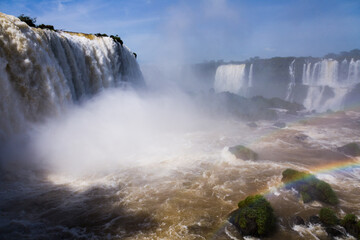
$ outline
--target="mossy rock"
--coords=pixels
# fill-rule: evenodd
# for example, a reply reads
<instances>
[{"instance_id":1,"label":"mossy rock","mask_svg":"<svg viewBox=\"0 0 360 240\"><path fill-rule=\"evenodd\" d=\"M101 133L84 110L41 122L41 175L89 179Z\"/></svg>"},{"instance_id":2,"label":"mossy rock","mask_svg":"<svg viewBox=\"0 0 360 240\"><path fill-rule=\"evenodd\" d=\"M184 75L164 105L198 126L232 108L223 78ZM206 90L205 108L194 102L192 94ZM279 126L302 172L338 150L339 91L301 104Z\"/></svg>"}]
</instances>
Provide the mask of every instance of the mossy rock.
<instances>
[{"instance_id":1,"label":"mossy rock","mask_svg":"<svg viewBox=\"0 0 360 240\"><path fill-rule=\"evenodd\" d=\"M359 156L360 156L360 144L355 142L351 142L353 143L349 143L341 147L337 148L338 150L339 151L347 155L354 156L354 157Z\"/></svg>"},{"instance_id":2,"label":"mossy rock","mask_svg":"<svg viewBox=\"0 0 360 240\"><path fill-rule=\"evenodd\" d=\"M230 147L229 150L231 153L235 155L235 157L240 159L247 160L257 160L258 158L258 154L252 150L242 145L238 145L236 146Z\"/></svg>"},{"instance_id":3,"label":"mossy rock","mask_svg":"<svg viewBox=\"0 0 360 240\"><path fill-rule=\"evenodd\" d=\"M282 172L282 182L287 183L303 179L307 176L309 176L309 174L304 172L302 172L292 169L287 169Z\"/></svg>"},{"instance_id":4,"label":"mossy rock","mask_svg":"<svg viewBox=\"0 0 360 240\"><path fill-rule=\"evenodd\" d=\"M274 215L273 210L269 202L261 195L256 195L252 196L248 196L246 199L239 202L238 205L239 208L232 213L229 220L243 235L258 236L266 236L270 234L275 230L276 220Z\"/></svg>"},{"instance_id":5,"label":"mossy rock","mask_svg":"<svg viewBox=\"0 0 360 240\"><path fill-rule=\"evenodd\" d=\"M286 183L285 188L289 189L293 188L299 192L304 203L307 203L316 200L333 205L337 205L339 201L336 194L328 183L318 179L313 175L308 173L299 171L292 169L286 169L282 174L282 182Z\"/></svg>"},{"instance_id":6,"label":"mossy rock","mask_svg":"<svg viewBox=\"0 0 360 240\"><path fill-rule=\"evenodd\" d=\"M340 222L341 226L343 226L349 234L350 234L355 237L358 237L359 240L360 230L360 220L358 223L357 218L354 214L347 214Z\"/></svg>"},{"instance_id":7,"label":"mossy rock","mask_svg":"<svg viewBox=\"0 0 360 240\"><path fill-rule=\"evenodd\" d=\"M333 226L338 224L339 222L339 221L334 212L334 211L328 208L322 208L320 211L319 215L321 223L322 223L326 226Z\"/></svg>"}]
</instances>

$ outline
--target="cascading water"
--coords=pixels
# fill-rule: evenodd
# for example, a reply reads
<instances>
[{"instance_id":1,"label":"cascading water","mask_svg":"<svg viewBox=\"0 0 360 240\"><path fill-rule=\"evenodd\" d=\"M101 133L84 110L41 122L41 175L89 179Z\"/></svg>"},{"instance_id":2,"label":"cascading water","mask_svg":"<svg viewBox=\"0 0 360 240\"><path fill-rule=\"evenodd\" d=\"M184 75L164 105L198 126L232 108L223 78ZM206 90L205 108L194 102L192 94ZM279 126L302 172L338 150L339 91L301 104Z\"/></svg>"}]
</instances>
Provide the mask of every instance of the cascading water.
<instances>
[{"instance_id":1,"label":"cascading water","mask_svg":"<svg viewBox=\"0 0 360 240\"><path fill-rule=\"evenodd\" d=\"M343 60L339 65L338 61L330 59L325 59L315 63L305 63L303 67L303 71L302 84L308 86L307 94L303 105L309 110L325 111L328 109L337 110L341 108L345 97L357 83L360 83L360 77L359 72L360 64L360 60L355 61L352 59L349 64L347 60Z\"/></svg>"},{"instance_id":2,"label":"cascading water","mask_svg":"<svg viewBox=\"0 0 360 240\"><path fill-rule=\"evenodd\" d=\"M246 87L245 70L245 64L235 65L231 64L229 65L223 65L218 67L216 71L215 78L214 88L215 92L229 92L242 95L245 94L247 86Z\"/></svg>"},{"instance_id":3,"label":"cascading water","mask_svg":"<svg viewBox=\"0 0 360 240\"><path fill-rule=\"evenodd\" d=\"M249 74L249 80L248 87L253 87L253 64L250 65Z\"/></svg>"},{"instance_id":4,"label":"cascading water","mask_svg":"<svg viewBox=\"0 0 360 240\"><path fill-rule=\"evenodd\" d=\"M23 131L27 122L36 122L48 116L62 112L67 105L97 93L106 88L115 87L127 83L143 85L143 78L139 66L134 56L127 47L121 45L108 37L97 37L93 35L65 32L61 32L31 28L26 24L15 17L0 13L0 111L1 115L0 124L0 134L6 136Z\"/></svg>"},{"instance_id":5,"label":"cascading water","mask_svg":"<svg viewBox=\"0 0 360 240\"><path fill-rule=\"evenodd\" d=\"M295 58L291 63L289 67L290 82L289 83L287 91L286 98L285 100L293 102L293 89L295 86L295 66L294 68Z\"/></svg>"},{"instance_id":6,"label":"cascading water","mask_svg":"<svg viewBox=\"0 0 360 240\"><path fill-rule=\"evenodd\" d=\"M246 64L230 64L228 65L222 65L217 68L215 76L214 88L215 92L229 92L241 95L242 96L250 96L250 88L253 87L253 65L251 63L247 74L246 68Z\"/></svg>"}]
</instances>

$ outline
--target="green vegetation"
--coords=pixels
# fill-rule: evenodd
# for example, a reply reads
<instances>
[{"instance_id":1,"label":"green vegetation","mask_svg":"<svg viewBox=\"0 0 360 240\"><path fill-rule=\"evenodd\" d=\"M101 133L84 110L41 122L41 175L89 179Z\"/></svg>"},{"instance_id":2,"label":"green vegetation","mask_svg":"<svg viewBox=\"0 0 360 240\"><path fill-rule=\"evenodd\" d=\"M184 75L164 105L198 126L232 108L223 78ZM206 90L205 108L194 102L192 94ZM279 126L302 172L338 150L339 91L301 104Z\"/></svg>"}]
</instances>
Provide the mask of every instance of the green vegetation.
<instances>
[{"instance_id":1,"label":"green vegetation","mask_svg":"<svg viewBox=\"0 0 360 240\"><path fill-rule=\"evenodd\" d=\"M301 172L293 169L286 169L282 174L282 182L286 183L286 188L290 189L293 188L297 190L300 194L304 203L307 203L316 200L333 205L337 205L339 201L337 196L329 184L323 181L318 179L313 175L305 172Z\"/></svg>"},{"instance_id":2,"label":"green vegetation","mask_svg":"<svg viewBox=\"0 0 360 240\"><path fill-rule=\"evenodd\" d=\"M56 31L54 27L55 26L42 24L38 25L35 25L36 21L36 18L32 18L23 14L17 17L22 21L25 22L28 26L43 29L48 29L54 31ZM111 38L116 42L120 43L122 47L123 44L123 42L122 39L117 35L110 35ZM95 36L100 37L108 37L108 35L106 34L100 33L96 33ZM136 58L137 58L137 54L135 53L133 53L135 57Z\"/></svg>"},{"instance_id":3,"label":"green vegetation","mask_svg":"<svg viewBox=\"0 0 360 240\"><path fill-rule=\"evenodd\" d=\"M115 35L110 35L111 38L116 42L120 43L122 47L123 43L123 42L119 36L117 35L113 36Z\"/></svg>"},{"instance_id":4,"label":"green vegetation","mask_svg":"<svg viewBox=\"0 0 360 240\"><path fill-rule=\"evenodd\" d=\"M319 216L322 223L326 226L333 226L337 224L338 224L339 221L334 212L334 211L328 208L322 208L320 211Z\"/></svg>"},{"instance_id":5,"label":"green vegetation","mask_svg":"<svg viewBox=\"0 0 360 240\"><path fill-rule=\"evenodd\" d=\"M93 35L96 35L94 36L101 37L108 37L108 35L106 34L97 33Z\"/></svg>"},{"instance_id":6,"label":"green vegetation","mask_svg":"<svg viewBox=\"0 0 360 240\"><path fill-rule=\"evenodd\" d=\"M238 145L229 148L229 151L237 157L235 158L238 158L246 160L257 160L258 158L258 154L250 149L242 145Z\"/></svg>"},{"instance_id":7,"label":"green vegetation","mask_svg":"<svg viewBox=\"0 0 360 240\"><path fill-rule=\"evenodd\" d=\"M286 183L296 181L302 179L303 179L307 176L311 176L310 175L304 172L302 172L292 169L286 169L286 170L282 172L282 182Z\"/></svg>"},{"instance_id":8,"label":"green vegetation","mask_svg":"<svg viewBox=\"0 0 360 240\"><path fill-rule=\"evenodd\" d=\"M239 208L231 214L230 221L233 224L238 228L243 235L260 236L265 236L270 234L275 228L276 219L273 213L273 210L269 202L261 195L257 195L253 196L248 196L246 199L239 202L238 205Z\"/></svg>"},{"instance_id":9,"label":"green vegetation","mask_svg":"<svg viewBox=\"0 0 360 240\"><path fill-rule=\"evenodd\" d=\"M322 208L319 213L320 221L326 228L326 231L332 236L337 236L334 234L336 234L340 233L335 229L337 229L336 225L340 225L345 229L347 233L357 238L358 239L360 239L360 221L358 221L356 216L353 214L348 214L342 219L338 219L336 216L334 211L328 208Z\"/></svg>"},{"instance_id":10,"label":"green vegetation","mask_svg":"<svg viewBox=\"0 0 360 240\"><path fill-rule=\"evenodd\" d=\"M356 216L353 214L348 214L344 217L345 218L341 220L341 225L344 226L349 223L355 223L356 225Z\"/></svg>"},{"instance_id":11,"label":"green vegetation","mask_svg":"<svg viewBox=\"0 0 360 240\"><path fill-rule=\"evenodd\" d=\"M345 228L347 232L358 239L360 239L360 221L357 221L357 217L353 214L348 214L344 217L345 218L341 220L340 224Z\"/></svg>"},{"instance_id":12,"label":"green vegetation","mask_svg":"<svg viewBox=\"0 0 360 240\"><path fill-rule=\"evenodd\" d=\"M20 14L22 15L18 16L19 19L24 22L29 26L32 27L36 27L35 22L36 24L36 18L32 18L28 16L25 16L24 14Z\"/></svg>"},{"instance_id":13,"label":"green vegetation","mask_svg":"<svg viewBox=\"0 0 360 240\"><path fill-rule=\"evenodd\" d=\"M47 25L41 24L36 27L38 28L44 29L48 29L54 31L55 31L54 26L50 25Z\"/></svg>"},{"instance_id":14,"label":"green vegetation","mask_svg":"<svg viewBox=\"0 0 360 240\"><path fill-rule=\"evenodd\" d=\"M41 24L39 25L35 25L36 21L36 18L32 18L28 16L25 16L24 14L20 14L22 15L18 16L19 19L27 24L28 26L42 29L48 29L54 31L55 31L54 26L50 25Z\"/></svg>"},{"instance_id":15,"label":"green vegetation","mask_svg":"<svg viewBox=\"0 0 360 240\"><path fill-rule=\"evenodd\" d=\"M354 60L360 59L360 49L353 49L353 50L346 52L348 51L344 51L337 54L333 53L330 53L324 56L324 58L330 58L338 60L342 60L346 58L349 59L354 58Z\"/></svg>"}]
</instances>

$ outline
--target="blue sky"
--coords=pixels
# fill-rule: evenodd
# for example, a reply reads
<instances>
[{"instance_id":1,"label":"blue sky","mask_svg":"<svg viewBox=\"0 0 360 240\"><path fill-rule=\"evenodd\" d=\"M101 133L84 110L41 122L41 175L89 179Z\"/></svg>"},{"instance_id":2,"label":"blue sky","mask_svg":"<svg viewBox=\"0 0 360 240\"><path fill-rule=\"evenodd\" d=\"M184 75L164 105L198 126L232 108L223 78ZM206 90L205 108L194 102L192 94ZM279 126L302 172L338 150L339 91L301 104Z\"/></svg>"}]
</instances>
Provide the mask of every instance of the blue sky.
<instances>
[{"instance_id":1,"label":"blue sky","mask_svg":"<svg viewBox=\"0 0 360 240\"><path fill-rule=\"evenodd\" d=\"M143 63L158 62L201 62L205 60L242 60L255 56L265 57L282 56L322 56L328 53L345 51L360 47L360 0L250 0L246 1L236 0L112 0L105 1L95 0L51 0L47 1L31 0L0 0L0 12L17 16L23 13L33 17L37 17L37 23L53 24L57 29L90 33L97 33L118 34L129 48L138 53L139 61Z\"/></svg>"}]
</instances>

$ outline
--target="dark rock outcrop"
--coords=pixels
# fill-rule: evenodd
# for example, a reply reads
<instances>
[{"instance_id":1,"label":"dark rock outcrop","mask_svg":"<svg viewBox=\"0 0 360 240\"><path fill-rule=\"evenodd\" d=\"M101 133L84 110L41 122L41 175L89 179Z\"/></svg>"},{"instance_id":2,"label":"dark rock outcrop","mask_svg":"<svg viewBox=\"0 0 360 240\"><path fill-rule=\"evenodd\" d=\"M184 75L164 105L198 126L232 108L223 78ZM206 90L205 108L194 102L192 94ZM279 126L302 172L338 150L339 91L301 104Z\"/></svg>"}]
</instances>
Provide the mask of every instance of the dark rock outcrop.
<instances>
[{"instance_id":1,"label":"dark rock outcrop","mask_svg":"<svg viewBox=\"0 0 360 240\"><path fill-rule=\"evenodd\" d=\"M305 225L305 222L303 218L299 216L296 216L292 218L291 221L292 224L290 225Z\"/></svg>"},{"instance_id":2,"label":"dark rock outcrop","mask_svg":"<svg viewBox=\"0 0 360 240\"><path fill-rule=\"evenodd\" d=\"M285 128L286 127L286 123L282 122L276 122L276 123L272 125L279 128Z\"/></svg>"},{"instance_id":3,"label":"dark rock outcrop","mask_svg":"<svg viewBox=\"0 0 360 240\"><path fill-rule=\"evenodd\" d=\"M318 216L312 215L314 216L310 216L309 221L309 223L314 224L320 224L321 222L320 218Z\"/></svg>"},{"instance_id":4,"label":"dark rock outcrop","mask_svg":"<svg viewBox=\"0 0 360 240\"><path fill-rule=\"evenodd\" d=\"M230 146L229 150L236 158L246 160L257 160L258 158L258 154L252 150L242 145L239 145L231 147Z\"/></svg>"},{"instance_id":5,"label":"dark rock outcrop","mask_svg":"<svg viewBox=\"0 0 360 240\"><path fill-rule=\"evenodd\" d=\"M360 156L360 143L354 142L350 143L349 143L341 147L338 147L337 150L347 155L354 156L352 157Z\"/></svg>"},{"instance_id":6,"label":"dark rock outcrop","mask_svg":"<svg viewBox=\"0 0 360 240\"><path fill-rule=\"evenodd\" d=\"M242 235L259 236L266 236L270 234L275 230L276 220L274 215L273 210L269 202L261 195L256 195L254 196L250 196L243 200L238 203L239 208L231 213L230 216L229 221L240 231Z\"/></svg>"},{"instance_id":7,"label":"dark rock outcrop","mask_svg":"<svg viewBox=\"0 0 360 240\"><path fill-rule=\"evenodd\" d=\"M295 135L294 138L298 141L302 142L306 140L308 137L307 135L303 134L300 133L300 134Z\"/></svg>"},{"instance_id":8,"label":"dark rock outcrop","mask_svg":"<svg viewBox=\"0 0 360 240\"><path fill-rule=\"evenodd\" d=\"M301 196L304 203L307 203L316 200L333 205L335 205L339 203L337 196L329 184L321 180L317 179L314 175L304 172L297 171L293 169L286 169L282 174L282 182L285 183L285 188L289 189L293 188L299 192Z\"/></svg>"}]
</instances>

